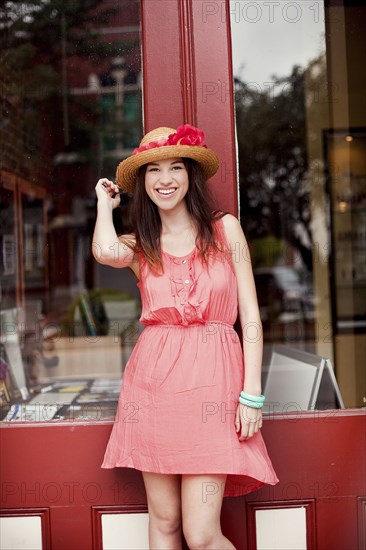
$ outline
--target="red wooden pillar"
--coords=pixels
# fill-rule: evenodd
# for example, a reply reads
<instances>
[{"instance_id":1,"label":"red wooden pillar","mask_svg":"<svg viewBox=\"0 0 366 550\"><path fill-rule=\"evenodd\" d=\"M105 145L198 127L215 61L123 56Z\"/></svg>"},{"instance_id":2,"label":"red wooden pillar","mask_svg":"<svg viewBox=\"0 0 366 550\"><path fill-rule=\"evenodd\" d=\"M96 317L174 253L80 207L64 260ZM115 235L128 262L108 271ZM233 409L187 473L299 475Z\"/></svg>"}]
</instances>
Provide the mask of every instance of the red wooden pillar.
<instances>
[{"instance_id":1,"label":"red wooden pillar","mask_svg":"<svg viewBox=\"0 0 366 550\"><path fill-rule=\"evenodd\" d=\"M236 215L238 211L238 200L235 153L234 108L231 50L231 40L229 26L229 2L214 3L201 0L162 0L155 2L142 0L144 106L145 132L162 125L174 127L187 122L198 126L205 131L207 144L217 152L220 158L220 170L210 182L217 207ZM223 13L218 25L217 18L210 17L211 4L216 4Z\"/></svg>"}]
</instances>

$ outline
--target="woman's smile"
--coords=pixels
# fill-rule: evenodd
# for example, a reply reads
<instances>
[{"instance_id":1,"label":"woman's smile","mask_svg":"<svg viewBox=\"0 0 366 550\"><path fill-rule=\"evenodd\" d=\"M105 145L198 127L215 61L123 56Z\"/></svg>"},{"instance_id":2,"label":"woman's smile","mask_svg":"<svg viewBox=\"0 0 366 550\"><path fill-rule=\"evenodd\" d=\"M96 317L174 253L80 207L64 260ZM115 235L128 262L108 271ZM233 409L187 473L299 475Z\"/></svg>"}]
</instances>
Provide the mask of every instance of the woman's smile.
<instances>
[{"instance_id":1,"label":"woman's smile","mask_svg":"<svg viewBox=\"0 0 366 550\"><path fill-rule=\"evenodd\" d=\"M169 188L160 188L156 189L157 193L162 196L163 199L168 198L174 194L177 189L177 187L173 187Z\"/></svg>"},{"instance_id":2,"label":"woman's smile","mask_svg":"<svg viewBox=\"0 0 366 550\"><path fill-rule=\"evenodd\" d=\"M189 183L188 173L182 158L171 158L148 164L145 175L145 188L148 195L152 201L160 207L164 204L170 209L175 206L183 200L188 190Z\"/></svg>"}]
</instances>

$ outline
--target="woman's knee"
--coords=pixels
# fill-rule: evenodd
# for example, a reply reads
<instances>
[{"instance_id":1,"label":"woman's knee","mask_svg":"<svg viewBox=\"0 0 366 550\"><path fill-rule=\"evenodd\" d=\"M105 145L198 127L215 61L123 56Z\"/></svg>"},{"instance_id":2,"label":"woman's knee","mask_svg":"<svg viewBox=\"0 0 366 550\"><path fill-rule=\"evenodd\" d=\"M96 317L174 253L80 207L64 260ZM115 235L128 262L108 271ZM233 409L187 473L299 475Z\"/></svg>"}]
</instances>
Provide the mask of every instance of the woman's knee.
<instances>
[{"instance_id":1,"label":"woman's knee","mask_svg":"<svg viewBox=\"0 0 366 550\"><path fill-rule=\"evenodd\" d=\"M183 475L182 480L182 510L183 532L189 548L196 550L217 547L217 541L221 536L221 528L220 521L223 493L222 489L225 484L226 476L222 475Z\"/></svg>"},{"instance_id":2,"label":"woman's knee","mask_svg":"<svg viewBox=\"0 0 366 550\"><path fill-rule=\"evenodd\" d=\"M163 534L167 535L175 533L181 530L181 512L179 508L169 509L165 507L161 507L160 509L156 510L149 510L149 520L154 528L158 530Z\"/></svg>"},{"instance_id":3,"label":"woman's knee","mask_svg":"<svg viewBox=\"0 0 366 550\"><path fill-rule=\"evenodd\" d=\"M192 525L188 526L183 523L183 531L185 539L190 550L206 550L212 547L212 543L217 539L217 533L212 529L212 525L205 527L201 525Z\"/></svg>"},{"instance_id":4,"label":"woman's knee","mask_svg":"<svg viewBox=\"0 0 366 550\"><path fill-rule=\"evenodd\" d=\"M151 526L164 534L173 534L181 529L181 509L180 486L180 477L175 475L168 475L147 473L143 473L148 503L149 519Z\"/></svg>"}]
</instances>

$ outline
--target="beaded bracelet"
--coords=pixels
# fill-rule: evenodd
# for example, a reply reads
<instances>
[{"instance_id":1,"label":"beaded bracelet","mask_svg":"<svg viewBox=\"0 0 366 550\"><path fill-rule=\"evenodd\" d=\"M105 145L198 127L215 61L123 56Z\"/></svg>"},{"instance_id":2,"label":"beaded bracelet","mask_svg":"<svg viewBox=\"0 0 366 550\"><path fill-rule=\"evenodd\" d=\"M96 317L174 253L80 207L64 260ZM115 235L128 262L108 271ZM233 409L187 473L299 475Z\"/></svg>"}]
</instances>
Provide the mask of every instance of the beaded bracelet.
<instances>
[{"instance_id":1,"label":"beaded bracelet","mask_svg":"<svg viewBox=\"0 0 366 550\"><path fill-rule=\"evenodd\" d=\"M244 398L240 396L239 398L239 402L244 405L249 406L249 407L258 409L262 408L264 403L262 402L256 402L244 399Z\"/></svg>"}]
</instances>

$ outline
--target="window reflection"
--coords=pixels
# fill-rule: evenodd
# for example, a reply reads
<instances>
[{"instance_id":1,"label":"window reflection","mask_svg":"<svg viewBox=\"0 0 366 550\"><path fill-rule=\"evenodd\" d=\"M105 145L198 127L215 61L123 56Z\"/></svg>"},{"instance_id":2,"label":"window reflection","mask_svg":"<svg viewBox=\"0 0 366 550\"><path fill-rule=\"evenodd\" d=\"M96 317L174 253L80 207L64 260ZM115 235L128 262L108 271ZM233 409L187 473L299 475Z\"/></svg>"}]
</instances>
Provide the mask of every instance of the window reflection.
<instances>
[{"instance_id":1,"label":"window reflection","mask_svg":"<svg viewBox=\"0 0 366 550\"><path fill-rule=\"evenodd\" d=\"M238 148L241 221L249 241L264 332L265 350L264 378L273 344L282 344L329 358L335 365L336 371L347 406L362 406L362 392L352 380L364 378L361 370L366 358L364 324L363 290L365 242L361 242L365 227L361 204L364 192L364 161L359 153L350 153L354 136L364 136L364 118L361 107L356 63L358 46L362 39L362 21L366 10L331 2L296 2L284 4L267 2L240 2L230 1L233 54L234 86ZM345 200L340 200L335 208L336 197L348 197L352 193L359 197L359 204L352 208L352 216L342 214L347 208ZM332 338L341 328L347 328L347 337L342 340ZM342 152L336 137L341 125ZM342 45L338 39L341 28L344 35ZM353 135L351 126L358 127Z\"/></svg>"},{"instance_id":2,"label":"window reflection","mask_svg":"<svg viewBox=\"0 0 366 550\"><path fill-rule=\"evenodd\" d=\"M96 198L94 188L99 176L114 179L116 165L138 145L142 134L140 1L130 0L125 2L92 0L87 9L81 0L62 3L49 0L40 4L6 2L1 8L2 36L1 42L2 118L0 129L1 155L1 217L2 337L0 345L0 403L9 409L10 397L21 398L21 389L11 372L22 371L31 394L51 382L51 391L56 390L53 384L56 379L73 379L78 386L89 392L95 377L120 379L125 364L139 333L139 296L133 275L127 270L114 270L96 263L91 256L91 241L95 220ZM13 336L17 339L18 352L12 364L5 347ZM125 204L113 214L117 232L122 230Z\"/></svg>"},{"instance_id":3,"label":"window reflection","mask_svg":"<svg viewBox=\"0 0 366 550\"><path fill-rule=\"evenodd\" d=\"M308 89L316 89L327 98L326 87L321 90L325 67L324 18L309 11L298 18L294 12L268 12L268 3L258 2L258 20L255 25L255 34L250 23L251 12L241 13L238 23L235 3L232 4L232 28L234 51L235 98L239 159L241 219L250 243L258 296L266 342L285 342L315 352L315 297L313 277L314 249L314 219L317 215L314 208L313 181L310 168L311 159L308 148L308 112L312 99ZM300 44L297 39L290 48L294 34L313 36L314 41L307 40ZM271 43L270 54L263 56L262 49ZM291 17L297 19L290 24Z\"/></svg>"}]
</instances>

